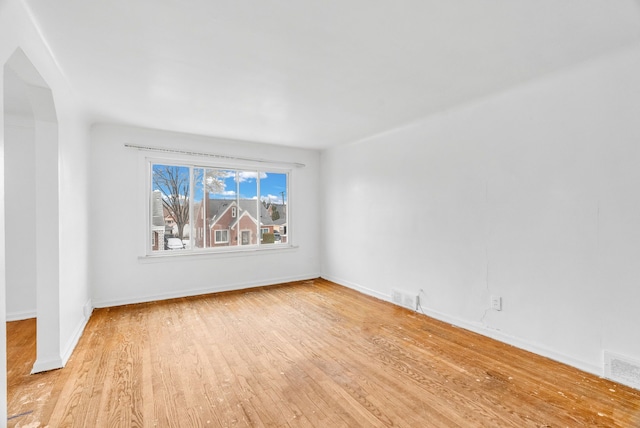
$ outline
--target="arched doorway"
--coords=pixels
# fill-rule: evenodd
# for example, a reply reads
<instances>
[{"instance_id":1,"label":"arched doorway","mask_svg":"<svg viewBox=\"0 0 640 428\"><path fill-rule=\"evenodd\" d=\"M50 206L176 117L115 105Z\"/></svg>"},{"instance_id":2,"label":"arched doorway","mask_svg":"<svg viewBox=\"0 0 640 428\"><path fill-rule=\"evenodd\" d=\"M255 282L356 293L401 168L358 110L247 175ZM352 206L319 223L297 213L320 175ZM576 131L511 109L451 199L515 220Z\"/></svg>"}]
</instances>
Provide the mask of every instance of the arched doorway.
<instances>
[{"instance_id":1,"label":"arched doorway","mask_svg":"<svg viewBox=\"0 0 640 428\"><path fill-rule=\"evenodd\" d=\"M4 66L4 177L6 296L7 314L35 311L37 326L36 360L32 369L34 373L62 367L59 310L59 217L58 194L58 123L52 92L44 80L22 50L18 48Z\"/></svg>"}]
</instances>

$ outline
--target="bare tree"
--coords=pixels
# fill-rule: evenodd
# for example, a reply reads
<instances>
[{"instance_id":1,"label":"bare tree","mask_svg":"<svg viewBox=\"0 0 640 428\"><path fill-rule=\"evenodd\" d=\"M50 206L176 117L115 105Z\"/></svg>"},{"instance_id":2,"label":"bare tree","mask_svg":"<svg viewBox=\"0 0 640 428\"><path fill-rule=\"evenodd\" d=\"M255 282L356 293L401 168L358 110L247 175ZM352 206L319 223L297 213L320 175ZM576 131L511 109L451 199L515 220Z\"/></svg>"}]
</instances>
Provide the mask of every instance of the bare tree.
<instances>
[{"instance_id":1,"label":"bare tree","mask_svg":"<svg viewBox=\"0 0 640 428\"><path fill-rule=\"evenodd\" d=\"M203 182L205 192L217 194L216 193L223 193L226 187L224 180L228 177L228 171L225 170L196 168L194 171L194 180L196 183Z\"/></svg>"},{"instance_id":2,"label":"bare tree","mask_svg":"<svg viewBox=\"0 0 640 428\"><path fill-rule=\"evenodd\" d=\"M154 165L153 170L153 190L161 190L163 207L176 224L178 232L178 237L182 240L184 233L184 228L189 222L189 210L190 184L189 167L166 165Z\"/></svg>"},{"instance_id":3,"label":"bare tree","mask_svg":"<svg viewBox=\"0 0 640 428\"><path fill-rule=\"evenodd\" d=\"M162 194L162 203L164 210L173 220L176 224L177 230L177 237L182 240L186 236L185 227L190 223L190 184L191 180L189 167L185 166L163 165L157 164L153 166L153 190L159 190ZM224 178L226 177L227 172L222 170L199 168L193 168L194 180L196 190L199 188L207 193L223 192L225 188Z\"/></svg>"}]
</instances>

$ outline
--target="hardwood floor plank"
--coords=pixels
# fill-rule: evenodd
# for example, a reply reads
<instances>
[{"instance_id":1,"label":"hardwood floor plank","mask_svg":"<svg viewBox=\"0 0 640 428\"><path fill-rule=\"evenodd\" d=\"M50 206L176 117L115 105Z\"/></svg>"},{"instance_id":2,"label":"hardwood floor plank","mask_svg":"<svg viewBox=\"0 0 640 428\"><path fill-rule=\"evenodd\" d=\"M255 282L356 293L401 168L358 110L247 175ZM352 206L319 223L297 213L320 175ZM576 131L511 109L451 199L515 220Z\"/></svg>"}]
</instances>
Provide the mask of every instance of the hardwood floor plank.
<instances>
[{"instance_id":1,"label":"hardwood floor plank","mask_svg":"<svg viewBox=\"0 0 640 428\"><path fill-rule=\"evenodd\" d=\"M35 320L7 323L8 414L16 417L8 421L9 426L91 427L410 427L419 426L442 427L640 427L640 392L376 299L319 279L256 289L95 310L74 353L65 369L34 375L28 374L35 359Z\"/></svg>"}]
</instances>

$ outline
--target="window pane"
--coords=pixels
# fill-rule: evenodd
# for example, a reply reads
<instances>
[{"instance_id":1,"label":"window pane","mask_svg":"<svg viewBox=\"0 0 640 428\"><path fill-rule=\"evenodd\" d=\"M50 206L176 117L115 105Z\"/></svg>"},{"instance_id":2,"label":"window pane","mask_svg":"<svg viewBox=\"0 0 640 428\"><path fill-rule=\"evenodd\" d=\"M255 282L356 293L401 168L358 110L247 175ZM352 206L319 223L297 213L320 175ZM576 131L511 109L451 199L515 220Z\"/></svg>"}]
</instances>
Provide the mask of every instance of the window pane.
<instances>
[{"instance_id":1,"label":"window pane","mask_svg":"<svg viewBox=\"0 0 640 428\"><path fill-rule=\"evenodd\" d=\"M257 245L259 241L259 223L257 189L257 183L258 173L255 171L237 171L234 180L237 190L237 195L236 202L238 206L236 222L231 230L231 239L232 245Z\"/></svg>"},{"instance_id":2,"label":"window pane","mask_svg":"<svg viewBox=\"0 0 640 428\"><path fill-rule=\"evenodd\" d=\"M190 187L190 168L185 166L154 164L152 168L151 231L151 243L153 251L180 250L185 249L185 242L189 243L189 209Z\"/></svg>"},{"instance_id":3,"label":"window pane","mask_svg":"<svg viewBox=\"0 0 640 428\"><path fill-rule=\"evenodd\" d=\"M261 216L262 227L270 230L262 234L262 244L278 244L287 242L287 173L268 173L261 173L260 188L260 195L262 215Z\"/></svg>"},{"instance_id":4,"label":"window pane","mask_svg":"<svg viewBox=\"0 0 640 428\"><path fill-rule=\"evenodd\" d=\"M253 172L206 168L196 168L194 175L196 179L196 189L195 196L197 213L195 217L196 230L196 248L202 248L243 245L257 245L258 229L258 223L256 219L257 201L257 173Z\"/></svg>"},{"instance_id":5,"label":"window pane","mask_svg":"<svg viewBox=\"0 0 640 428\"><path fill-rule=\"evenodd\" d=\"M228 230L232 223L233 217L232 209L235 205L233 200L236 194L234 181L235 171L207 168L194 168L194 208L196 212L194 216L195 230L195 248L202 248L221 247L229 245Z\"/></svg>"},{"instance_id":6,"label":"window pane","mask_svg":"<svg viewBox=\"0 0 640 428\"><path fill-rule=\"evenodd\" d=\"M150 228L151 232L149 244L153 252L170 250L201 249L234 246L246 246L287 243L287 196L288 174L196 166L161 164L151 164L152 184Z\"/></svg>"}]
</instances>

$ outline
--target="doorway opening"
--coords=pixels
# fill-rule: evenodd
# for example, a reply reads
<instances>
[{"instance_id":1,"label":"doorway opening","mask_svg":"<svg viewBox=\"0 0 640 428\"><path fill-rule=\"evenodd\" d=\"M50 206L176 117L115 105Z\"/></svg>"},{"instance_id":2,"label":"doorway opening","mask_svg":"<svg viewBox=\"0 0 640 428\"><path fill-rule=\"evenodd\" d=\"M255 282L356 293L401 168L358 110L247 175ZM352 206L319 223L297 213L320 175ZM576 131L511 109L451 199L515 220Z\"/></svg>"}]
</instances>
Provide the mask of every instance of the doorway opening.
<instances>
[{"instance_id":1,"label":"doorway opening","mask_svg":"<svg viewBox=\"0 0 640 428\"><path fill-rule=\"evenodd\" d=\"M4 158L5 270L5 296L7 321L16 320L36 319L36 354L31 373L46 371L62 367L59 313L59 228L58 177L58 123L52 91L21 49L17 49L5 64L3 76L4 134Z\"/></svg>"}]
</instances>

